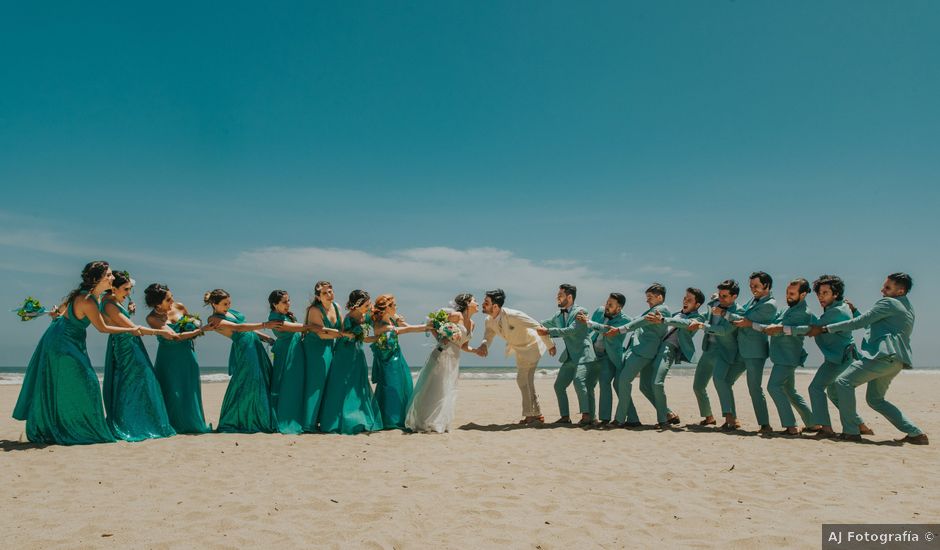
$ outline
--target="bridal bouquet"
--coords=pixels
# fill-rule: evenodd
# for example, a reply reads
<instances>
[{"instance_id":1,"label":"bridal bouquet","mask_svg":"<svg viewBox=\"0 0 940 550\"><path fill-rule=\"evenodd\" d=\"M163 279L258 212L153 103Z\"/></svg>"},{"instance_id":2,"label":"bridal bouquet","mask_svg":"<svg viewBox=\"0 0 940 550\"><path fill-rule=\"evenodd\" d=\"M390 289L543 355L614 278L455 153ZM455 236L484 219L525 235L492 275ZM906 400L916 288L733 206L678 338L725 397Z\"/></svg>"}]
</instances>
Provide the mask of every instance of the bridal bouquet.
<instances>
[{"instance_id":1,"label":"bridal bouquet","mask_svg":"<svg viewBox=\"0 0 940 550\"><path fill-rule=\"evenodd\" d=\"M427 319L432 322L433 327L436 331L443 325L448 322L448 315L447 311L443 309L439 309L438 311L427 314Z\"/></svg>"},{"instance_id":2,"label":"bridal bouquet","mask_svg":"<svg viewBox=\"0 0 940 550\"><path fill-rule=\"evenodd\" d=\"M45 314L49 313L46 309L38 300L31 296L28 296L21 307L11 310L17 314L23 322L31 320Z\"/></svg>"},{"instance_id":3,"label":"bridal bouquet","mask_svg":"<svg viewBox=\"0 0 940 550\"><path fill-rule=\"evenodd\" d=\"M440 326L437 330L438 335L441 340L452 340L455 336L459 334L460 330L458 324L451 322L447 322Z\"/></svg>"},{"instance_id":4,"label":"bridal bouquet","mask_svg":"<svg viewBox=\"0 0 940 550\"><path fill-rule=\"evenodd\" d=\"M202 326L202 321L198 315L183 314L176 322L171 324L170 327L178 333L189 332L197 330Z\"/></svg>"}]
</instances>

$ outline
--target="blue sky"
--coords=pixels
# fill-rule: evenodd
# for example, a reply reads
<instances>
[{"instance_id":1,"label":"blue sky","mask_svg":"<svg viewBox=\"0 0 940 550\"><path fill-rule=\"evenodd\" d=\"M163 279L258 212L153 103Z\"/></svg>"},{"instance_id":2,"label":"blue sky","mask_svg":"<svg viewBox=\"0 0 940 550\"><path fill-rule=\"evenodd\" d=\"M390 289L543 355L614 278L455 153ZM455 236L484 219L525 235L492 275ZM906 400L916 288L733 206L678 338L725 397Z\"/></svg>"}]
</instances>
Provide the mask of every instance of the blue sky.
<instances>
[{"instance_id":1,"label":"blue sky","mask_svg":"<svg viewBox=\"0 0 940 550\"><path fill-rule=\"evenodd\" d=\"M191 307L206 288L225 287L251 318L266 315L266 294L275 287L289 289L300 309L318 278L332 279L340 295L354 288L397 293L406 316L416 320L460 291L503 286L512 304L540 318L552 313L557 282L579 284L584 306L598 306L610 289L627 293L629 314L644 310L641 289L654 280L667 284L673 307L689 284L708 290L726 276L742 280L760 268L780 281L837 272L848 281L848 295L864 308L875 300L885 273L906 270L915 278L915 355L919 364L938 365L936 255L940 118L940 5L934 2L525 2L183 3L144 8L114 2L95 11L72 3L7 4L0 21L0 302L13 307L28 293L50 303L69 291L85 261L101 257L133 272L141 288L154 281L166 282ZM24 365L45 323L20 324L11 313L0 336L0 364ZM203 365L224 365L228 344L215 334L198 341ZM423 362L425 338L412 336L405 349L413 365ZM101 364L103 336L90 336L92 362Z\"/></svg>"}]
</instances>

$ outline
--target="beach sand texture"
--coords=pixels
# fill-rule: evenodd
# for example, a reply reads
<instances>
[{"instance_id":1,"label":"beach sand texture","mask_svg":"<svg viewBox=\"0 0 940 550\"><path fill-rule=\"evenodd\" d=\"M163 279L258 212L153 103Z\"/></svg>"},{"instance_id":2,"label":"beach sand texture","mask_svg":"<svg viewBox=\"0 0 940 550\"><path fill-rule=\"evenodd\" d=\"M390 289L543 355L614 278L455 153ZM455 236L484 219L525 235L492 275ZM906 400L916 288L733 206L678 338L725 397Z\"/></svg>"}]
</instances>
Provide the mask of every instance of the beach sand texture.
<instances>
[{"instance_id":1,"label":"beach sand texture","mask_svg":"<svg viewBox=\"0 0 940 550\"><path fill-rule=\"evenodd\" d=\"M897 446L888 442L902 435L864 404L863 390L859 391L860 412L877 433L867 445L693 431L659 432L649 429L605 431L565 427L514 429L521 402L515 382L504 380L460 380L456 429L447 435L408 435L395 431L355 436L317 435L215 434L81 447L38 447L20 442L24 425L9 417L20 386L0 386L2 459L0 528L6 548L75 547L232 547L262 544L283 547L373 548L488 547L537 548L819 547L822 523L929 523L940 519L937 446ZM940 376L903 372L887 395L930 435L938 434ZM685 423L699 420L689 377L675 377L666 382L670 403ZM203 385L208 420L217 420L225 383ZM551 380L539 380L539 393L548 421L558 417ZM735 387L745 429L756 430L744 381ZM634 389L642 421L653 423L652 406ZM810 377L801 373L797 386L804 393Z\"/></svg>"}]
</instances>

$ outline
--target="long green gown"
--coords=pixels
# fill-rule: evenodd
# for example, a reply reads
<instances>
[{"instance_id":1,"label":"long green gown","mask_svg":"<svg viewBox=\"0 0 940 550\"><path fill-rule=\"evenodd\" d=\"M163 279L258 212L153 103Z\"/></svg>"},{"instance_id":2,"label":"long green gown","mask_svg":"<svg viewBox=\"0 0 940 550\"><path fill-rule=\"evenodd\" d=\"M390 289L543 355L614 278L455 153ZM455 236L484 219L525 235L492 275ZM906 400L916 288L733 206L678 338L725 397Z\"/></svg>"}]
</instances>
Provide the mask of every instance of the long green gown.
<instances>
[{"instance_id":1,"label":"long green gown","mask_svg":"<svg viewBox=\"0 0 940 550\"><path fill-rule=\"evenodd\" d=\"M300 333L273 330L277 340L273 347L274 359L273 367L272 396L277 415L278 431L285 434L298 434L304 431L303 427L305 408L304 404L305 360ZM269 320L291 321L288 317L273 310L269 316Z\"/></svg>"},{"instance_id":2,"label":"long green gown","mask_svg":"<svg viewBox=\"0 0 940 550\"><path fill-rule=\"evenodd\" d=\"M302 425L304 432L317 432L324 390L333 359L335 339L323 339L314 333L308 333L303 336L302 342L305 368L305 376L303 388L304 414ZM315 306L319 309L322 315L322 323L325 328L338 329L339 325L340 314L338 306L334 303L333 307L337 322L331 322L321 304L316 302Z\"/></svg>"},{"instance_id":3,"label":"long green gown","mask_svg":"<svg viewBox=\"0 0 940 550\"><path fill-rule=\"evenodd\" d=\"M326 383L320 417L320 427L322 432L349 434L381 430L383 425L377 401L373 393L369 378L368 367L362 341L343 338L337 340L335 353ZM349 315L343 321L344 331L362 334L364 328Z\"/></svg>"},{"instance_id":4,"label":"long green gown","mask_svg":"<svg viewBox=\"0 0 940 550\"><path fill-rule=\"evenodd\" d=\"M410 369L402 353L399 343L397 334L393 331L388 331L386 343L376 342L370 345L373 352L372 381L376 384L375 392L383 423L385 429L403 429L407 410L407 406L413 393L413 382ZM397 326L397 322L393 321L393 325Z\"/></svg>"},{"instance_id":5,"label":"long green gown","mask_svg":"<svg viewBox=\"0 0 940 550\"><path fill-rule=\"evenodd\" d=\"M68 304L67 315L54 319L43 335L30 360L13 414L13 418L26 421L26 434L30 442L69 445L114 442L114 437L105 419L99 383L87 353L86 342L86 330L90 323L90 319L76 320L72 304Z\"/></svg>"},{"instance_id":6,"label":"long green gown","mask_svg":"<svg viewBox=\"0 0 940 550\"><path fill-rule=\"evenodd\" d=\"M154 368L141 338L133 334L111 334L108 339L102 392L108 424L116 437L128 441L138 441L177 435L169 420L161 389L154 372ZM126 317L130 316L128 310L120 303L112 301ZM100 303L103 314L108 300Z\"/></svg>"},{"instance_id":7,"label":"long green gown","mask_svg":"<svg viewBox=\"0 0 940 550\"><path fill-rule=\"evenodd\" d=\"M170 423L178 434L199 434L211 431L211 426L206 425L201 391L200 370L194 346L194 340L167 340L158 336L158 349L154 364L156 376L161 388ZM176 323L171 323L170 328L178 332L187 332L189 328L180 326Z\"/></svg>"},{"instance_id":8,"label":"long green gown","mask_svg":"<svg viewBox=\"0 0 940 550\"><path fill-rule=\"evenodd\" d=\"M229 363L229 373L231 377L224 397L217 432L253 433L260 432L272 433L277 429L276 413L271 403L270 392L272 373L272 364L261 340L254 331L233 332ZM244 323L246 317L234 310L229 310L227 315L213 314L213 316L238 324Z\"/></svg>"}]
</instances>

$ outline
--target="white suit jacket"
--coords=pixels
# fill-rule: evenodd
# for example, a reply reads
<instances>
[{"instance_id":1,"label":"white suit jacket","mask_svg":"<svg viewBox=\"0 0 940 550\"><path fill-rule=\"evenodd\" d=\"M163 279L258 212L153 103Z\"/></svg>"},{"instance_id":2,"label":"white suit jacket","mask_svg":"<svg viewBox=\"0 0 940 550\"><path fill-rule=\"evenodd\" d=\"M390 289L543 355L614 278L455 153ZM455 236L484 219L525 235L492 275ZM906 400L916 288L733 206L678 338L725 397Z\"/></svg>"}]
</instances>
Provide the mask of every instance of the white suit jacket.
<instances>
[{"instance_id":1,"label":"white suit jacket","mask_svg":"<svg viewBox=\"0 0 940 550\"><path fill-rule=\"evenodd\" d=\"M540 357L554 345L550 337L537 335L536 329L541 324L523 312L503 307L496 319L487 316L485 320L485 331L483 343L489 348L496 335L500 335L506 342L506 353L507 357L519 352L537 352Z\"/></svg>"}]
</instances>

